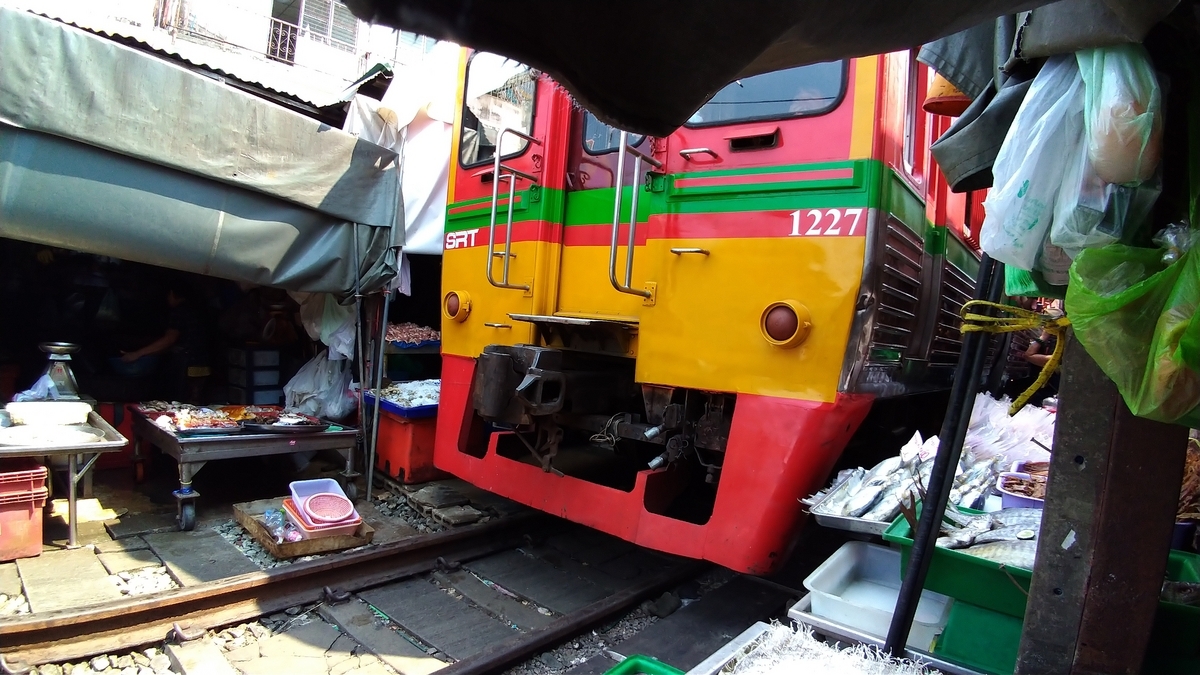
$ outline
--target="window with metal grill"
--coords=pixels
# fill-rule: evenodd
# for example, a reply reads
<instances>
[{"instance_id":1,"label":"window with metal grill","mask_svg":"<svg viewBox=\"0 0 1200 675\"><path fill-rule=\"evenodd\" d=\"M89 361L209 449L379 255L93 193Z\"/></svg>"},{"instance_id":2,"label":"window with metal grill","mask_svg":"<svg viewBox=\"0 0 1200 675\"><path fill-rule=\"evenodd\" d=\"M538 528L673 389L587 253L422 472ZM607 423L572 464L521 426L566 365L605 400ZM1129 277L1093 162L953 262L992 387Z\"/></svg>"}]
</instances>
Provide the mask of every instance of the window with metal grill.
<instances>
[{"instance_id":1,"label":"window with metal grill","mask_svg":"<svg viewBox=\"0 0 1200 675\"><path fill-rule=\"evenodd\" d=\"M350 52L355 50L357 35L358 21L344 4L335 0L304 0L302 8L301 26L310 38Z\"/></svg>"}]
</instances>

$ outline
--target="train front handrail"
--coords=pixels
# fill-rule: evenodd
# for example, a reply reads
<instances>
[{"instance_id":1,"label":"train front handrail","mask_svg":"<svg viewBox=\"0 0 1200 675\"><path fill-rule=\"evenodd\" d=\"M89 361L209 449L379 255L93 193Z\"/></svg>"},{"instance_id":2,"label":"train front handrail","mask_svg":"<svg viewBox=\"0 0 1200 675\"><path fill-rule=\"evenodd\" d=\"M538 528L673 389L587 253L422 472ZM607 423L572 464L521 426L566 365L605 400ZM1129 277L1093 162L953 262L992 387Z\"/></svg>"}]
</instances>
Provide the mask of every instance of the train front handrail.
<instances>
[{"instance_id":1,"label":"train front handrail","mask_svg":"<svg viewBox=\"0 0 1200 675\"><path fill-rule=\"evenodd\" d=\"M609 280L614 289L620 292L639 296L645 298L649 298L653 295L649 290L631 288L636 233L637 213L641 175L641 164L643 160L657 168L662 168L662 163L650 156L628 145L628 133L621 130L616 172L614 177L615 191L609 266ZM618 281L616 272L620 221L623 197L622 193L625 162L627 153L634 156L634 177L631 201L631 216L629 224L625 275L623 284Z\"/></svg>"},{"instance_id":2,"label":"train front handrail","mask_svg":"<svg viewBox=\"0 0 1200 675\"><path fill-rule=\"evenodd\" d=\"M531 186L537 184L537 177L512 168L502 164L502 139L505 134L511 134L537 145L542 145L541 141L528 134L505 126L496 136L493 169L493 186L488 235L488 253L486 257L486 276L491 285L498 288L529 291L530 285L509 284L510 259L514 257L511 253L513 214L517 179L524 179L530 182ZM497 217L500 183L506 179L509 183L509 193L507 207L507 217L506 238L504 250L500 255L503 259L501 282L496 281L493 274L493 260L497 255L495 249L495 233Z\"/></svg>"}]
</instances>

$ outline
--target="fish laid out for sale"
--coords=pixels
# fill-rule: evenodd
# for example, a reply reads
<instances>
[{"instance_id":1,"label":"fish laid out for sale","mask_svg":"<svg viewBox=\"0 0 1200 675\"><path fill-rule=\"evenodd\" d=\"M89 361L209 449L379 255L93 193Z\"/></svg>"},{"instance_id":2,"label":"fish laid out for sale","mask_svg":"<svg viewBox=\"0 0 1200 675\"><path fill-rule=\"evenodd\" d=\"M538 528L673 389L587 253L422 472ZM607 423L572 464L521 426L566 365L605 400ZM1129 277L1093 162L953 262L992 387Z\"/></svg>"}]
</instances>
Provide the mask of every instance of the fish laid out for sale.
<instances>
[{"instance_id":1,"label":"fish laid out for sale","mask_svg":"<svg viewBox=\"0 0 1200 675\"><path fill-rule=\"evenodd\" d=\"M936 545L943 548L958 550L962 553L985 559L1008 566L1032 569L1037 549L1037 539L1041 524L1042 511L1038 509L1020 508L1011 508L992 513L974 515L962 513L952 509L947 509L947 522L943 522L942 535L937 540Z\"/></svg>"},{"instance_id":2,"label":"fish laid out for sale","mask_svg":"<svg viewBox=\"0 0 1200 675\"><path fill-rule=\"evenodd\" d=\"M918 432L901 450L901 454L884 460L868 471L858 468L843 473L839 481L823 499L810 502L815 513L833 516L842 516L880 522L892 522L900 512L902 505L923 494L928 486L938 443L937 436L923 441ZM975 460L965 454L956 473L951 494L951 503L964 507L972 507L982 502L1004 467L1005 460L1000 457L982 457Z\"/></svg>"}]
</instances>

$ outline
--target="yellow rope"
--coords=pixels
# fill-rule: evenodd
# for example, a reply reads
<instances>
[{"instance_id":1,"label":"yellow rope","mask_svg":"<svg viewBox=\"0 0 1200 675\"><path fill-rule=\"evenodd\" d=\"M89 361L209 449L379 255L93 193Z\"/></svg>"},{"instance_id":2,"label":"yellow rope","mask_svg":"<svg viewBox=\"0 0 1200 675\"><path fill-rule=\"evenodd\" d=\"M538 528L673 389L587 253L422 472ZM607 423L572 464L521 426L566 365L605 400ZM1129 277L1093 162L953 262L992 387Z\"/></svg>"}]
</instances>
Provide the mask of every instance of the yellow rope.
<instances>
[{"instance_id":1,"label":"yellow rope","mask_svg":"<svg viewBox=\"0 0 1200 675\"><path fill-rule=\"evenodd\" d=\"M1065 329L1070 326L1070 321L1066 316L1055 317L1017 307L979 300L972 300L963 305L961 312L963 322L961 328L962 333L973 332L1002 333L1026 330L1041 330L1057 337L1055 349L1034 383L1013 402L1009 410L1009 415L1014 415L1029 399L1038 390L1046 384L1060 364L1065 344ZM969 311L976 308L989 308L997 311L998 317Z\"/></svg>"}]
</instances>

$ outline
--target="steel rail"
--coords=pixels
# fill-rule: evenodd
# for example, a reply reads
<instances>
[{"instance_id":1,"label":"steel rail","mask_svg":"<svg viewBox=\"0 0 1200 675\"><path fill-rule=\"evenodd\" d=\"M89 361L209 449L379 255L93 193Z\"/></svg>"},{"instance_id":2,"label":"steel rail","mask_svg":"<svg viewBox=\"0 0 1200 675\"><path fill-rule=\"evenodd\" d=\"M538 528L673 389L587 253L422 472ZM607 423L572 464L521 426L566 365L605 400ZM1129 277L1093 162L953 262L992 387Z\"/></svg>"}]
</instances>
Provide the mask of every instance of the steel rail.
<instances>
[{"instance_id":1,"label":"steel rail","mask_svg":"<svg viewBox=\"0 0 1200 675\"><path fill-rule=\"evenodd\" d=\"M421 535L328 559L308 561L274 569L248 573L213 582L75 610L41 613L17 620L0 620L0 650L8 663L21 662L31 665L65 661L125 650L163 640L177 624L188 632L211 629L281 611L295 605L321 601L327 588L349 593L435 569L439 560L467 561L521 544L528 529L548 520L544 515L532 511L444 533Z\"/></svg>"}]
</instances>

